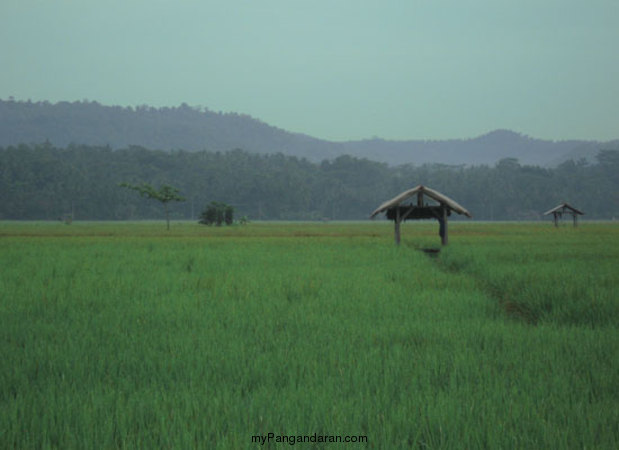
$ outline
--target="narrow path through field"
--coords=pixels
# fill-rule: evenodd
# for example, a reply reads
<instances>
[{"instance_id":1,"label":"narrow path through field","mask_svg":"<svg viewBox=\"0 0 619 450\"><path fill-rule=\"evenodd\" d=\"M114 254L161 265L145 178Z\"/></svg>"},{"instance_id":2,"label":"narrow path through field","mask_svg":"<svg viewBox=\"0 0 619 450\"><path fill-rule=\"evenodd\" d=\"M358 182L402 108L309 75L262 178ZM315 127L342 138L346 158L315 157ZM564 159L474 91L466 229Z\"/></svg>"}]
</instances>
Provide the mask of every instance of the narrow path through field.
<instances>
[{"instance_id":1,"label":"narrow path through field","mask_svg":"<svg viewBox=\"0 0 619 450\"><path fill-rule=\"evenodd\" d=\"M536 325L539 320L539 314L535 311L521 298L513 298L508 291L504 289L497 283L487 279L472 271L466 270L467 263L451 259L446 260L439 249L425 249L419 249L424 252L433 263L442 271L446 273L459 274L473 280L476 288L483 292L486 296L493 300L503 313L509 317L531 325Z\"/></svg>"}]
</instances>

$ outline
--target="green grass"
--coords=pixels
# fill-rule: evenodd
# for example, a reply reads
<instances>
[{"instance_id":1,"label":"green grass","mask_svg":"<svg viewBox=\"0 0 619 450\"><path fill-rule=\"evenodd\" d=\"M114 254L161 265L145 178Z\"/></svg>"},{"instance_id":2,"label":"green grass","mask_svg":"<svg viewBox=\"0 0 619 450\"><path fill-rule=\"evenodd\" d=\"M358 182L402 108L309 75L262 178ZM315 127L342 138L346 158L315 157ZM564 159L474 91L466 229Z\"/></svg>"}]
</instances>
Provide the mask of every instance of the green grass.
<instances>
[{"instance_id":1,"label":"green grass","mask_svg":"<svg viewBox=\"0 0 619 450\"><path fill-rule=\"evenodd\" d=\"M549 224L499 224L455 223L450 226L450 246L431 258L414 247L439 247L436 224L405 224L401 248L393 246L392 227L386 223L255 224L219 229L178 222L168 234L162 224L76 223L72 224L0 223L0 448L258 448L251 435L366 435L367 444L330 444L325 448L615 448L619 447L619 301L613 291L618 285L619 225L583 223L578 229L554 228ZM324 448L324 444L298 443L301 448ZM269 448L291 447L287 444L270 444Z\"/></svg>"}]
</instances>

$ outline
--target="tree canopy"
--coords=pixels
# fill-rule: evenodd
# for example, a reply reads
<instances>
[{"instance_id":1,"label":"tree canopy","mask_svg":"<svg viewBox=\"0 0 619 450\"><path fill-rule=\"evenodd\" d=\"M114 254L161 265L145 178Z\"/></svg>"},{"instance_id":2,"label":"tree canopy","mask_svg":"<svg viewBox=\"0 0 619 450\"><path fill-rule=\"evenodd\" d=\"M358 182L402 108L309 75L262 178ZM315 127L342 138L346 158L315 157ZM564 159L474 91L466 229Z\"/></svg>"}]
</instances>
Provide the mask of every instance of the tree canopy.
<instances>
[{"instance_id":1,"label":"tree canopy","mask_svg":"<svg viewBox=\"0 0 619 450\"><path fill-rule=\"evenodd\" d=\"M564 201L584 210L587 219L608 219L619 216L618 172L619 150L603 149L594 165L582 160L568 161L555 168L522 165L515 159L505 159L492 166L451 166L436 164L390 166L386 164L348 156L312 163L304 159L276 154L254 154L239 150L224 152L157 151L135 146L119 150L104 147L73 145L61 148L45 144L0 147L0 219L57 219L72 211L76 220L132 220L157 218L162 214L158 202L146 202L117 185L124 182L134 186L173 186L186 198L185 202L163 202L170 218L196 220L200 212L213 200L234 206L235 212L252 220L276 220L365 219L383 201L418 184L424 184L449 196L465 207L479 220L538 220L543 212Z\"/></svg>"},{"instance_id":2,"label":"tree canopy","mask_svg":"<svg viewBox=\"0 0 619 450\"><path fill-rule=\"evenodd\" d=\"M138 185L132 185L123 181L119 186L131 189L139 192L141 196L156 200L163 204L166 218L167 227L168 231L170 227L170 221L168 203L174 201L185 201L185 198L179 195L179 191L178 189L168 185L162 185L158 191L152 186L147 183L142 183Z\"/></svg>"}]
</instances>

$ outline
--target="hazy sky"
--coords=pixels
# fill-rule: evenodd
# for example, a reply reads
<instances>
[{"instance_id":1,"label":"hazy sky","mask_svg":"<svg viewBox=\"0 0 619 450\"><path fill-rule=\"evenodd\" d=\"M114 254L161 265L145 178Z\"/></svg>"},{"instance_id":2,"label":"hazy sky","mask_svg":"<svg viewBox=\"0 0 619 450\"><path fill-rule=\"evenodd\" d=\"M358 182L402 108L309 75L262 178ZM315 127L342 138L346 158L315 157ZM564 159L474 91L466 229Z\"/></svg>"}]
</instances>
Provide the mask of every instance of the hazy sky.
<instances>
[{"instance_id":1,"label":"hazy sky","mask_svg":"<svg viewBox=\"0 0 619 450\"><path fill-rule=\"evenodd\" d=\"M358 139L377 136L389 139L446 138L470 138L503 127L535 137L554 139L577 138L607 140L619 138L619 0L606 0L140 0L0 0L0 98L37 101L94 100L106 105L203 106L211 110L248 114L274 126L330 140Z\"/></svg>"}]
</instances>

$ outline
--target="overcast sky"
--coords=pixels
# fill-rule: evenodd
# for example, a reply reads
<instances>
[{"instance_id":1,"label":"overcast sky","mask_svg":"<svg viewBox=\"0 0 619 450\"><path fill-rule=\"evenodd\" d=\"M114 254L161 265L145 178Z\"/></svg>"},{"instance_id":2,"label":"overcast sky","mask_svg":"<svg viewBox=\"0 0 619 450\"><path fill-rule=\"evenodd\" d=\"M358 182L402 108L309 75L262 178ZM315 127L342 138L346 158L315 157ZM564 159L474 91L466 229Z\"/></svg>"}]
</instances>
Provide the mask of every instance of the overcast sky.
<instances>
[{"instance_id":1,"label":"overcast sky","mask_svg":"<svg viewBox=\"0 0 619 450\"><path fill-rule=\"evenodd\" d=\"M0 0L0 98L32 101L93 100L106 105L202 106L214 111L245 113L280 128L330 140L360 139L376 136L388 139L433 139L474 137L501 127L544 139L619 139L619 0L112 0Z\"/></svg>"}]
</instances>

